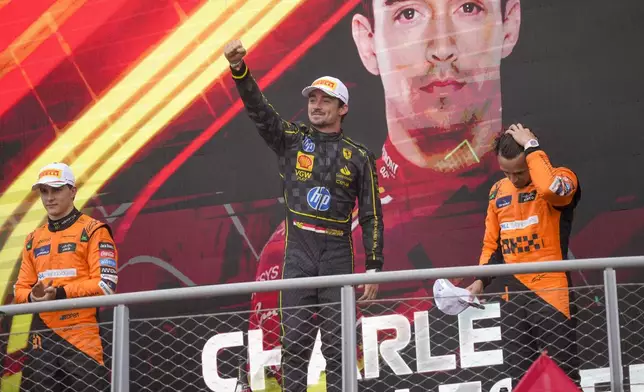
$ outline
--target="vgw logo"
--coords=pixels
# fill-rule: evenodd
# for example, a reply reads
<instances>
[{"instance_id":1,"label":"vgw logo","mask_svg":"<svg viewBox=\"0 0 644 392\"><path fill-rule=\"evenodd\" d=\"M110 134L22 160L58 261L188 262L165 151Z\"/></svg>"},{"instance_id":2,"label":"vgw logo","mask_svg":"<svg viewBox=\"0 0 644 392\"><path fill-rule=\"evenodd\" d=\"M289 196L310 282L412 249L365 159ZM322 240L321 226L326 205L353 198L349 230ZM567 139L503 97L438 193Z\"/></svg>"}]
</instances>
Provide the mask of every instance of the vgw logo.
<instances>
[{"instance_id":1,"label":"vgw logo","mask_svg":"<svg viewBox=\"0 0 644 392\"><path fill-rule=\"evenodd\" d=\"M331 197L330 193L328 189L324 187L315 187L308 191L307 196L307 201L310 207L315 210L322 211L327 211L330 207Z\"/></svg>"}]
</instances>

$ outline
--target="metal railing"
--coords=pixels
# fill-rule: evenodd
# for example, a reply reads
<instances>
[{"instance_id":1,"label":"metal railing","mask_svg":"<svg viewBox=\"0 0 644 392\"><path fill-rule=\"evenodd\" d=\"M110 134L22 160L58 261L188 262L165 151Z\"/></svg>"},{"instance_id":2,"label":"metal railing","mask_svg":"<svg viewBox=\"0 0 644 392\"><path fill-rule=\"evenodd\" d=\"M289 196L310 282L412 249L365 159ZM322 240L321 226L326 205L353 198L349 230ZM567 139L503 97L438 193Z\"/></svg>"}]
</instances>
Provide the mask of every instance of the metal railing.
<instances>
[{"instance_id":1,"label":"metal railing","mask_svg":"<svg viewBox=\"0 0 644 392\"><path fill-rule=\"evenodd\" d=\"M624 378L622 362L622 341L620 337L620 315L618 291L615 269L644 267L644 256L634 257L586 259L516 264L461 267L330 276L192 287L81 298L36 303L0 306L0 314L5 315L31 314L63 310L104 307L115 307L112 325L111 364L111 391L128 392L131 386L130 377L133 366L131 362L131 334L137 332L136 320L130 320L129 306L169 301L212 298L235 295L298 289L336 287L341 288L341 308L342 391L350 392L358 391L358 380L368 380L367 373L378 367L378 355L387 357L385 362L390 365L398 360L395 356L400 347L392 351L376 347L374 364L372 353L363 348L362 357L363 364L358 363L360 343L357 338L356 305L354 286L369 284L427 280L478 277L495 277L534 273L591 270L604 270L603 290L605 297L605 313L608 354L610 391L624 391ZM259 355L263 355L264 364L280 364L268 351L263 351L260 344ZM426 343L429 352L429 341L423 342L422 329L415 326L415 341L417 346ZM631 375L632 380L643 379L644 366L634 365L630 368L639 372L636 376ZM417 367L427 366L434 358L416 358ZM397 329L395 323L388 326L395 329L397 333L409 341L405 328ZM243 335L234 335L237 340L226 343L243 345ZM360 318L364 335L369 317ZM213 390L207 381L194 389L205 390L204 385ZM631 386L631 391L643 391L644 386ZM256 363L251 365L249 373L258 372ZM264 382L264 372L261 368L258 382ZM635 335L640 335L641 326L633 327ZM394 390L394 385L385 385L383 390ZM251 338L261 342L261 333ZM395 390L405 391L410 389L395 386ZM202 329L207 330L208 323L202 322ZM596 391L593 385L583 391ZM415 314L417 321L423 322L423 318ZM636 360L644 360L639 354L635 354ZM216 373L215 378L220 381L225 380ZM640 313L638 301L634 310ZM358 370L363 365L364 376ZM140 385L140 390L152 390ZM373 337L362 336L364 341ZM225 344L218 348L233 347ZM470 364L470 368L476 368L477 364ZM457 390L447 388L439 391ZM185 370L195 373L194 369ZM371 389L365 386L362 390Z\"/></svg>"}]
</instances>

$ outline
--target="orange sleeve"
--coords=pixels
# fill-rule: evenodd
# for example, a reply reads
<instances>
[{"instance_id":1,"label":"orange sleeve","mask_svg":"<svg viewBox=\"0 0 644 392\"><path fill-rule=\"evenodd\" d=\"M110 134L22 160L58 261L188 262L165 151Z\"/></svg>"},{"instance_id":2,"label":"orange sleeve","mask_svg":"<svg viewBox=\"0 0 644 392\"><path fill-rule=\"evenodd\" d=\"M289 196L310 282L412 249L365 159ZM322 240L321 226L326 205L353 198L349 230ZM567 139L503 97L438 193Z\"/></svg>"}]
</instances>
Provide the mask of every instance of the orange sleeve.
<instances>
[{"instance_id":1,"label":"orange sleeve","mask_svg":"<svg viewBox=\"0 0 644 392\"><path fill-rule=\"evenodd\" d=\"M73 283L64 286L65 298L71 298L115 294L118 280L117 274L118 266L118 254L115 244L108 227L104 225L96 229L90 236L87 259L89 270L89 277L87 280Z\"/></svg>"},{"instance_id":2,"label":"orange sleeve","mask_svg":"<svg viewBox=\"0 0 644 392\"><path fill-rule=\"evenodd\" d=\"M554 206L564 206L571 203L578 188L578 180L575 174L570 170L564 167L558 168L553 168L546 153L541 150L534 150L527 154L526 158L532 181L536 188L539 194L543 196L548 202Z\"/></svg>"},{"instance_id":3,"label":"orange sleeve","mask_svg":"<svg viewBox=\"0 0 644 392\"><path fill-rule=\"evenodd\" d=\"M498 182L492 189L490 193L485 223L485 231L483 239L483 243L482 252L479 261L479 265L495 264L499 264L503 263L503 256L500 243L500 228L497 214L495 206L496 200L496 194L499 186ZM477 278L483 282L484 286L488 286L491 282L493 278L489 277L485 277L481 278Z\"/></svg>"},{"instance_id":4,"label":"orange sleeve","mask_svg":"<svg viewBox=\"0 0 644 392\"><path fill-rule=\"evenodd\" d=\"M33 263L31 255L31 249L33 241L33 234L30 234L27 239L23 248L21 264L17 280L14 286L14 299L15 303L24 303L29 302L29 298L32 288L38 282L38 275Z\"/></svg>"}]
</instances>

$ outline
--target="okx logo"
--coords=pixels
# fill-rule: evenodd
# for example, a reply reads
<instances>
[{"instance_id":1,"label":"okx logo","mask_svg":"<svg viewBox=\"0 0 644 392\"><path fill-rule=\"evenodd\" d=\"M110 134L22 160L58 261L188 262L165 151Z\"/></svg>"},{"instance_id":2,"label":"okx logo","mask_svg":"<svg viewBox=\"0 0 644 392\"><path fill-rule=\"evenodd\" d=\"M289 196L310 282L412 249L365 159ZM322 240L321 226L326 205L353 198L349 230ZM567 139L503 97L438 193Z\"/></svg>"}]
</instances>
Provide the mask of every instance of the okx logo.
<instances>
[{"instance_id":1,"label":"okx logo","mask_svg":"<svg viewBox=\"0 0 644 392\"><path fill-rule=\"evenodd\" d=\"M330 193L328 189L324 187L314 187L308 191L307 196L307 201L310 207L315 210L322 211L326 211L330 208L331 197Z\"/></svg>"}]
</instances>

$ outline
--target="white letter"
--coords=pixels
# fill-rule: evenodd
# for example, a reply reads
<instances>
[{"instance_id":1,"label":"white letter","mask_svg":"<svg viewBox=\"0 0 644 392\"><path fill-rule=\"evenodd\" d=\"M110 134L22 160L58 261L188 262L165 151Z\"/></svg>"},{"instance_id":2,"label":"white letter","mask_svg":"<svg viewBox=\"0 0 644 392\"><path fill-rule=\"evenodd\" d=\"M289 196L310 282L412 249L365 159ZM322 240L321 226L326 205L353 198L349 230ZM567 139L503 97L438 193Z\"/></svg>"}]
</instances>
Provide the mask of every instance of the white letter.
<instances>
[{"instance_id":1,"label":"white letter","mask_svg":"<svg viewBox=\"0 0 644 392\"><path fill-rule=\"evenodd\" d=\"M477 381L478 382L472 382L453 384L439 385L439 392L482 392L481 386L481 382Z\"/></svg>"},{"instance_id":2,"label":"white letter","mask_svg":"<svg viewBox=\"0 0 644 392\"><path fill-rule=\"evenodd\" d=\"M610 383L610 368L606 367L605 368L589 369L579 370L580 382L583 392L595 392L595 385L601 383Z\"/></svg>"},{"instance_id":3,"label":"white letter","mask_svg":"<svg viewBox=\"0 0 644 392\"><path fill-rule=\"evenodd\" d=\"M233 392L237 384L238 380L233 378L225 379L218 376L217 355L221 349L238 346L243 346L243 332L234 332L218 334L212 337L206 342L202 351L202 374L207 387L211 390L217 392Z\"/></svg>"},{"instance_id":4,"label":"white letter","mask_svg":"<svg viewBox=\"0 0 644 392\"><path fill-rule=\"evenodd\" d=\"M490 392L499 392L501 388L505 387L506 389L507 387L509 392L511 392L512 391L511 378L506 378L496 383L490 390Z\"/></svg>"},{"instance_id":5,"label":"white letter","mask_svg":"<svg viewBox=\"0 0 644 392\"><path fill-rule=\"evenodd\" d=\"M365 379L380 377L379 376L378 342L377 337L379 330L396 329L396 339L384 341L380 346L380 353L385 361L397 375L413 374L411 370L397 352L405 347L409 344L411 336L411 331L408 319L401 315L384 315L386 316L368 317L364 317L362 322L363 332L364 359L365 367Z\"/></svg>"},{"instance_id":6,"label":"white letter","mask_svg":"<svg viewBox=\"0 0 644 392\"><path fill-rule=\"evenodd\" d=\"M321 349L322 345L321 336L321 332L318 327L316 338L308 366L307 375L307 383L309 386L318 384L320 380L320 376L323 371L325 371L327 363ZM339 359L333 359L336 360L341 360Z\"/></svg>"},{"instance_id":7,"label":"white letter","mask_svg":"<svg viewBox=\"0 0 644 392\"><path fill-rule=\"evenodd\" d=\"M503 353L501 349L475 352L474 347L474 343L488 342L501 340L501 331L500 327L485 328L473 329L473 320L499 318L500 316L500 305L496 303L485 304L485 310L480 310L470 307L458 315L460 342L461 364L462 368L503 364Z\"/></svg>"},{"instance_id":8,"label":"white letter","mask_svg":"<svg viewBox=\"0 0 644 392\"><path fill-rule=\"evenodd\" d=\"M281 346L267 351L263 351L263 334L261 329L257 329L255 330L249 330L248 336L249 340L249 346L248 348L250 385L252 390L261 390L265 389L265 372L264 368L268 366L279 366L281 363Z\"/></svg>"},{"instance_id":9,"label":"white letter","mask_svg":"<svg viewBox=\"0 0 644 392\"><path fill-rule=\"evenodd\" d=\"M430 335L428 312L426 311L414 313L415 327L415 335L417 366L417 370L419 373L432 371L440 371L456 369L456 355L448 355L433 357L431 356Z\"/></svg>"},{"instance_id":10,"label":"white letter","mask_svg":"<svg viewBox=\"0 0 644 392\"><path fill-rule=\"evenodd\" d=\"M629 366L629 375L631 392L644 392L644 364L635 364Z\"/></svg>"}]
</instances>

